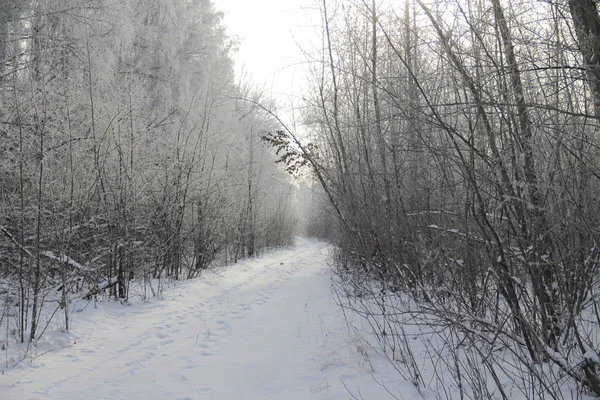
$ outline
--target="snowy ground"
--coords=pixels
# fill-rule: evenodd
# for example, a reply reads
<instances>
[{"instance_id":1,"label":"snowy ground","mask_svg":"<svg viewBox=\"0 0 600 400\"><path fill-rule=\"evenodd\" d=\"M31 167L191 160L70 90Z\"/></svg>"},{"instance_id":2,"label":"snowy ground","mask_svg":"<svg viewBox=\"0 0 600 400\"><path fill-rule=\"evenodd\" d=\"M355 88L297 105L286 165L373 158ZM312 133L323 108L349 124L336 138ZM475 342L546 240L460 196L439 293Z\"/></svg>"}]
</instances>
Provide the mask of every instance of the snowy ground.
<instances>
[{"instance_id":1,"label":"snowy ground","mask_svg":"<svg viewBox=\"0 0 600 400\"><path fill-rule=\"evenodd\" d=\"M165 290L165 299L125 306L115 302L78 304L76 309L86 309L72 314L72 331L68 334L62 333L59 326L50 325L44 337L26 359L12 367L19 358L9 346L0 376L0 400L45 399L236 399L352 399L348 391L367 400L392 398L380 383L400 397L413 398L417 396L410 384L401 381L382 359L376 357L347 326L343 313L332 298L327 260L328 248L323 243L301 239L295 248L277 251L259 259L249 260Z\"/></svg>"}]
</instances>

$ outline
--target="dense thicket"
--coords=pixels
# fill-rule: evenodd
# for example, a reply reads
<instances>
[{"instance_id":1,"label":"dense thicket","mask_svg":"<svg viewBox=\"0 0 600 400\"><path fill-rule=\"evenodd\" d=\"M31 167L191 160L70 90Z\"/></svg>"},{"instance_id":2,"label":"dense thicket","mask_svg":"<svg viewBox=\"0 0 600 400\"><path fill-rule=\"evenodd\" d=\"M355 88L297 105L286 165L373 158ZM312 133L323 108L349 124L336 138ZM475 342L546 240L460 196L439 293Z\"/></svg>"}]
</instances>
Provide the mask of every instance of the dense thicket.
<instances>
[{"instance_id":1,"label":"dense thicket","mask_svg":"<svg viewBox=\"0 0 600 400\"><path fill-rule=\"evenodd\" d=\"M229 262L261 252L265 247L289 244L293 236L292 186L260 139L262 132L272 129L272 122L250 104L233 99L252 96L234 85L231 55L234 46L220 22L222 17L209 0L138 0L117 2L98 0L60 0L52 1L1 1L0 6L0 296L10 329L21 341L38 338L41 308L47 303L52 315L63 315L67 330L70 299L102 294L126 299L132 278L142 282L147 296L159 293L163 280L194 277L214 262Z\"/></svg>"},{"instance_id":2,"label":"dense thicket","mask_svg":"<svg viewBox=\"0 0 600 400\"><path fill-rule=\"evenodd\" d=\"M523 0L407 1L403 5L364 1L322 1L323 43L312 66L313 85L305 116L319 154L303 149L339 218L340 231L334 236L340 273L357 296L369 293L379 309L369 315L384 342L401 342L402 322L418 320L452 330L457 336L456 343L474 343L480 350L473 365L486 367L496 379L501 373L512 376L506 365L529 368L531 379L522 386L528 397L558 396L561 379L534 366L546 363L600 396L598 341L593 327L600 323L597 308L598 298L600 198L599 133L600 63L600 20L595 0L576 0L552 2ZM504 343L511 352L511 361L496 359L497 343ZM461 364L465 383L467 363L457 359L457 385L461 385ZM496 396L506 397L497 378Z\"/></svg>"}]
</instances>

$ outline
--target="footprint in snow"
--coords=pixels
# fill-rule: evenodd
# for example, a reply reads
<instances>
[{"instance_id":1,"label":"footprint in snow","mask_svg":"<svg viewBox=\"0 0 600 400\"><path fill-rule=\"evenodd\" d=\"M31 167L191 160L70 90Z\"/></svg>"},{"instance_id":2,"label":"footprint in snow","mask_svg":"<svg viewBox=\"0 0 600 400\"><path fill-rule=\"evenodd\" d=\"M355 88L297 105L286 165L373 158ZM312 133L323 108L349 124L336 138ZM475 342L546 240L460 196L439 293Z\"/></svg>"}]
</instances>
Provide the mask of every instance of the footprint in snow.
<instances>
[{"instance_id":1,"label":"footprint in snow","mask_svg":"<svg viewBox=\"0 0 600 400\"><path fill-rule=\"evenodd\" d=\"M186 381L190 379L186 376L186 375L175 372L168 374L173 378L174 378L178 379L182 381Z\"/></svg>"},{"instance_id":2,"label":"footprint in snow","mask_svg":"<svg viewBox=\"0 0 600 400\"><path fill-rule=\"evenodd\" d=\"M216 329L223 331L221 330L225 330L229 329L230 326L227 321L223 320L221 320L217 321L217 323L220 327Z\"/></svg>"}]
</instances>

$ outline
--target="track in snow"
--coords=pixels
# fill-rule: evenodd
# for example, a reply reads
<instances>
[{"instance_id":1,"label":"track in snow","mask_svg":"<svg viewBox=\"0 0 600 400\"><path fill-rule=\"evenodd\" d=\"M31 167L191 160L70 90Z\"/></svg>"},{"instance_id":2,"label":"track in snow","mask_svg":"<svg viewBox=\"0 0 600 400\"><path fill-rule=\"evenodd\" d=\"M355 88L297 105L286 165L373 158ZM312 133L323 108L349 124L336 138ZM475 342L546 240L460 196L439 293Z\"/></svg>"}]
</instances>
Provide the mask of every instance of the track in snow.
<instances>
[{"instance_id":1,"label":"track in snow","mask_svg":"<svg viewBox=\"0 0 600 400\"><path fill-rule=\"evenodd\" d=\"M300 240L296 248L278 251L257 260L249 260L227 268L219 275L208 273L199 279L181 284L169 292L167 300L124 307L116 303L101 304L98 310L89 310L73 317L74 332L64 347L39 357L29 364L23 363L0 377L0 399L87 399L266 399L349 398L345 390L331 390L331 380L337 380L339 372L334 368L343 366L347 336L340 333L344 326L343 315L331 298L326 261L327 247L319 242ZM50 332L47 346L56 345Z\"/></svg>"}]
</instances>

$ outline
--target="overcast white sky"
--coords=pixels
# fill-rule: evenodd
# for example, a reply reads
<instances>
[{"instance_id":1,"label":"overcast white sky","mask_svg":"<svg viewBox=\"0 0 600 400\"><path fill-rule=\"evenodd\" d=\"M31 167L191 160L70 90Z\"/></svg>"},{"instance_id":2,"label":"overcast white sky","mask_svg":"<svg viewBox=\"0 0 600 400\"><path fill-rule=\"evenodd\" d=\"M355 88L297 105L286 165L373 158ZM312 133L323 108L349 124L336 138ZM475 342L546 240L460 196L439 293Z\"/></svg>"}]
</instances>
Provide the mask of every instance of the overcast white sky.
<instances>
[{"instance_id":1,"label":"overcast white sky","mask_svg":"<svg viewBox=\"0 0 600 400\"><path fill-rule=\"evenodd\" d=\"M316 0L215 0L216 8L225 13L224 23L227 27L229 34L239 37L240 41L239 51L236 57L236 72L239 77L242 72L250 75L255 84L263 87L282 101L289 95L298 95L304 84L305 67L297 64L304 62L304 57L297 44L309 49L319 30L320 18Z\"/></svg>"}]
</instances>

